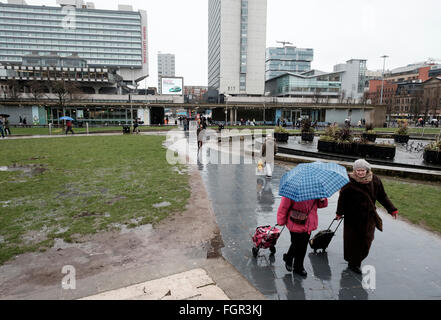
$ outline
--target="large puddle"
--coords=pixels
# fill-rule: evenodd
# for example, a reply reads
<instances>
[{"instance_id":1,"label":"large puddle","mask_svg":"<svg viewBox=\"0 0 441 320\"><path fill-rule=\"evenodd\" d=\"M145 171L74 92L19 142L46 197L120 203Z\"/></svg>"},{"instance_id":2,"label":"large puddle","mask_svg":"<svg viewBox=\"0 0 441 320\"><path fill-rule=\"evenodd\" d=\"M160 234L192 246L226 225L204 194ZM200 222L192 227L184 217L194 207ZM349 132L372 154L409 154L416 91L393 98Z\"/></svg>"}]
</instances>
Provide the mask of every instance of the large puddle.
<instances>
[{"instance_id":1,"label":"large puddle","mask_svg":"<svg viewBox=\"0 0 441 320\"><path fill-rule=\"evenodd\" d=\"M40 165L22 165L24 166L18 165L15 165L11 166L0 166L0 171L7 172L20 171L26 174L27 175L32 176L36 174L40 174L47 170L47 169Z\"/></svg>"}]
</instances>

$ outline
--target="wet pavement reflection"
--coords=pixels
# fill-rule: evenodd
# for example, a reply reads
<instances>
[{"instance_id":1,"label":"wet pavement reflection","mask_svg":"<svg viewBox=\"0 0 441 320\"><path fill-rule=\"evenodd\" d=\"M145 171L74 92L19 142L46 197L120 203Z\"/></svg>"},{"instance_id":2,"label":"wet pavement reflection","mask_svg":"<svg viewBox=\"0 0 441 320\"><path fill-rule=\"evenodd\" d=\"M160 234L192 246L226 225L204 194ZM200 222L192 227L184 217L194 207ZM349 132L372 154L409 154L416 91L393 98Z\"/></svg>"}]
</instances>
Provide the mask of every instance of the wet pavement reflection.
<instances>
[{"instance_id":1,"label":"wet pavement reflection","mask_svg":"<svg viewBox=\"0 0 441 320\"><path fill-rule=\"evenodd\" d=\"M380 209L379 213L383 220L384 232L376 232L369 257L363 261L362 267L368 268L362 276L354 273L348 269L343 257L343 226L340 227L325 253L315 252L309 247L303 264L309 276L303 278L286 270L282 258L290 246L290 235L287 229L283 231L277 243L275 255L271 255L269 249L261 249L255 259L251 250L253 245L251 238L258 226L275 224L277 210L281 199L278 193L280 178L293 166L275 164L272 178L256 175L256 164L245 164L242 157L239 164L211 164L207 159L220 161L223 153L209 148L208 143L198 153L196 141L190 141L189 137L182 139L183 135L178 135L173 150L187 151L187 159L199 169L214 211L224 245L220 254L269 299L280 300L339 300L398 299L441 299L441 237L425 230L400 220L395 220ZM327 229L334 218L338 199L338 193L329 198L329 207L318 210L319 226L313 235L320 230ZM406 210L396 203L400 211Z\"/></svg>"},{"instance_id":2,"label":"wet pavement reflection","mask_svg":"<svg viewBox=\"0 0 441 320\"><path fill-rule=\"evenodd\" d=\"M362 277L347 269L347 264L343 258L343 223L338 230L330 245L325 253L315 252L309 247L305 260L305 268L308 273L307 279L288 272L285 268L282 256L287 251L290 244L290 236L287 228L283 231L278 241L275 254L271 255L269 249L260 249L257 259L252 256L252 237L257 226L276 224L276 211L281 201L278 191L281 176L290 169L285 166L275 165L272 178L257 176L255 164L204 164L198 160L198 166L212 204L225 246L221 249L222 255L258 289L268 298L277 300L318 299L322 300L413 299L441 299L441 237L399 220L394 220L389 216L380 211L384 224L384 233L377 232L369 257L363 262L363 266L372 266L376 269L365 274L365 286ZM329 199L329 207L318 211L320 228L312 233L328 228L335 215L338 197L338 193ZM203 148L202 153L209 151ZM406 208L399 208L400 212Z\"/></svg>"}]
</instances>

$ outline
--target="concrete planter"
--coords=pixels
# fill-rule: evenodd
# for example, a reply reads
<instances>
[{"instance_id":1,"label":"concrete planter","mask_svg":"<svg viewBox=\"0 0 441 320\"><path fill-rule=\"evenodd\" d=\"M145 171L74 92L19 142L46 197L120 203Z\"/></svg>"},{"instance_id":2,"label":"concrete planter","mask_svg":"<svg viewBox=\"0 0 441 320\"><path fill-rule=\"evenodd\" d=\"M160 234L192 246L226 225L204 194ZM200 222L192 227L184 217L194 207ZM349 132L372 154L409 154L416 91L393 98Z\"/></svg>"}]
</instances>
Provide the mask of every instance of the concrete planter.
<instances>
[{"instance_id":1,"label":"concrete planter","mask_svg":"<svg viewBox=\"0 0 441 320\"><path fill-rule=\"evenodd\" d=\"M425 162L436 164L441 164L441 152L439 151L428 150L424 150L423 157Z\"/></svg>"},{"instance_id":2,"label":"concrete planter","mask_svg":"<svg viewBox=\"0 0 441 320\"><path fill-rule=\"evenodd\" d=\"M314 133L304 132L305 133L301 133L301 137L302 141L307 141L312 142L314 139L314 135L315 137Z\"/></svg>"},{"instance_id":3,"label":"concrete planter","mask_svg":"<svg viewBox=\"0 0 441 320\"><path fill-rule=\"evenodd\" d=\"M375 142L377 137L377 135L376 134L372 134L364 133L362 134L363 138L364 138L371 142Z\"/></svg>"},{"instance_id":4,"label":"concrete planter","mask_svg":"<svg viewBox=\"0 0 441 320\"><path fill-rule=\"evenodd\" d=\"M401 135L395 134L394 137L394 141L397 143L408 143L409 139L409 135Z\"/></svg>"},{"instance_id":5,"label":"concrete planter","mask_svg":"<svg viewBox=\"0 0 441 320\"><path fill-rule=\"evenodd\" d=\"M289 134L287 133L279 133L275 132L274 134L274 138L275 138L277 142L287 142L289 138Z\"/></svg>"},{"instance_id":6,"label":"concrete planter","mask_svg":"<svg viewBox=\"0 0 441 320\"><path fill-rule=\"evenodd\" d=\"M327 152L348 155L363 157L368 157L382 159L394 159L396 151L396 146L390 147L373 144L351 143L340 143L329 141L318 141L318 150L322 152Z\"/></svg>"}]
</instances>

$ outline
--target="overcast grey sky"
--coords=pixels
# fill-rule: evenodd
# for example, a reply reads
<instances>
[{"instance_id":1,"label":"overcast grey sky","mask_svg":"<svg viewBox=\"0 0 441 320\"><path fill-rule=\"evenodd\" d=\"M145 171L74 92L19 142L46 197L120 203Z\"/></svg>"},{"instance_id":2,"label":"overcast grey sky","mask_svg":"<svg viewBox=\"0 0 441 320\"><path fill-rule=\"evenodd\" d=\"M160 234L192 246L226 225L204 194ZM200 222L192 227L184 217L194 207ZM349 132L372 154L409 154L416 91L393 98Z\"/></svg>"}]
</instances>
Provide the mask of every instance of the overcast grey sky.
<instances>
[{"instance_id":1,"label":"overcast grey sky","mask_svg":"<svg viewBox=\"0 0 441 320\"><path fill-rule=\"evenodd\" d=\"M385 68L390 69L425 60L430 57L441 60L441 1L436 0L290 0L268 0L267 21L267 47L279 45L275 41L288 41L299 47L314 48L312 68L324 71L332 71L334 65L354 58L367 59L368 70L382 69L383 61L380 57L384 54L389 55ZM147 86L157 86L157 52L174 53L176 57L176 76L184 76L184 85L207 85L208 0L84 0L94 2L97 9L117 9L118 4L131 4L135 10L142 9L147 11L148 31L149 76ZM56 6L56 0L26 0L28 4Z\"/></svg>"}]
</instances>

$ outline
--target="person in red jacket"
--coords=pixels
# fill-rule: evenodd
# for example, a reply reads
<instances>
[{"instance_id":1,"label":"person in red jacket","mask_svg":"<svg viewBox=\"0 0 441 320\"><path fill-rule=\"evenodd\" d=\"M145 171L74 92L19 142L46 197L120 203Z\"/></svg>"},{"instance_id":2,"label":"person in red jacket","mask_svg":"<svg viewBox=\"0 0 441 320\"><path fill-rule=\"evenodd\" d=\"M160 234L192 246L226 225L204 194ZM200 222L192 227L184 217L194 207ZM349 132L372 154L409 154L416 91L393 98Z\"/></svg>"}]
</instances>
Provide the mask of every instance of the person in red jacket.
<instances>
[{"instance_id":1,"label":"person in red jacket","mask_svg":"<svg viewBox=\"0 0 441 320\"><path fill-rule=\"evenodd\" d=\"M66 129L65 134L67 135L69 131L73 134L74 134L74 132L72 128L72 122L71 120L67 120L66 123Z\"/></svg>"},{"instance_id":2,"label":"person in red jacket","mask_svg":"<svg viewBox=\"0 0 441 320\"><path fill-rule=\"evenodd\" d=\"M296 202L283 196L277 212L277 224L281 226L286 225L291 235L291 245L287 253L283 255L286 269L290 272L294 271L294 272L303 276L307 276L307 273L303 265L305 254L306 256L307 247L312 231L316 230L318 226L318 221L317 208L324 208L328 206L328 201L326 198L302 201L303 202Z\"/></svg>"}]
</instances>

